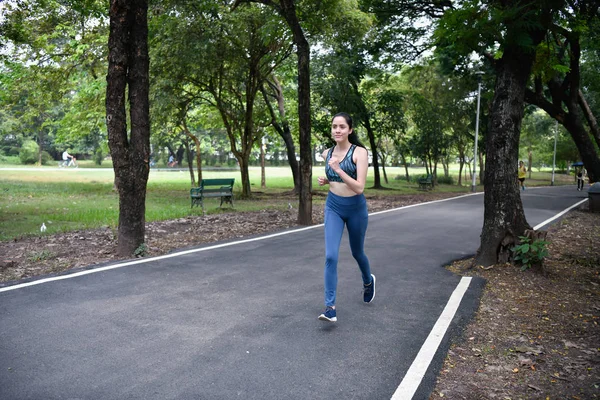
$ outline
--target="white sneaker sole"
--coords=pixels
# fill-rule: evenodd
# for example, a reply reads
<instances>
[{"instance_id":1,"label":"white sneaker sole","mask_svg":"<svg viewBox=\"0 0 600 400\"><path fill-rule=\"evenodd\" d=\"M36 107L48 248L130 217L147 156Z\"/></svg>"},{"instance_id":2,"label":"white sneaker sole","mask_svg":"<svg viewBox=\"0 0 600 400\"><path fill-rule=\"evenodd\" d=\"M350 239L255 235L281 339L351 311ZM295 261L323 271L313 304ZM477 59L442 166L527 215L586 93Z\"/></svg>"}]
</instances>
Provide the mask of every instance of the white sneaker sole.
<instances>
[{"instance_id":1,"label":"white sneaker sole","mask_svg":"<svg viewBox=\"0 0 600 400\"><path fill-rule=\"evenodd\" d=\"M368 304L370 303L374 300L376 292L376 279L375 275L371 274L371 275L373 279L372 286L373 284L373 296L369 302L364 302Z\"/></svg>"},{"instance_id":2,"label":"white sneaker sole","mask_svg":"<svg viewBox=\"0 0 600 400\"><path fill-rule=\"evenodd\" d=\"M321 314L318 318L319 320L324 321L331 322L335 322L337 321L337 317L329 318L323 314Z\"/></svg>"}]
</instances>

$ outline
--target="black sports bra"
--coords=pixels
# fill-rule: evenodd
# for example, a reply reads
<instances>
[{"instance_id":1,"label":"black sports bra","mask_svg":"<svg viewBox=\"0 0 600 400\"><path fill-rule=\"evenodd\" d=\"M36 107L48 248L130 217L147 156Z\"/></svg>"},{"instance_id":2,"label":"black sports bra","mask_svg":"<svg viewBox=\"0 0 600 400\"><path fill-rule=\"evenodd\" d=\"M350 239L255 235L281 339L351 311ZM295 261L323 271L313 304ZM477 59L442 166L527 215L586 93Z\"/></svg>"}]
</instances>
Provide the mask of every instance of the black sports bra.
<instances>
[{"instance_id":1,"label":"black sports bra","mask_svg":"<svg viewBox=\"0 0 600 400\"><path fill-rule=\"evenodd\" d=\"M357 179L357 167L353 160L353 153L357 145L352 145L348 151L345 157L339 162L341 169L353 179ZM335 146L330 149L327 156L325 168L326 176L329 182L343 182L342 178L330 167L328 163L331 158Z\"/></svg>"}]
</instances>

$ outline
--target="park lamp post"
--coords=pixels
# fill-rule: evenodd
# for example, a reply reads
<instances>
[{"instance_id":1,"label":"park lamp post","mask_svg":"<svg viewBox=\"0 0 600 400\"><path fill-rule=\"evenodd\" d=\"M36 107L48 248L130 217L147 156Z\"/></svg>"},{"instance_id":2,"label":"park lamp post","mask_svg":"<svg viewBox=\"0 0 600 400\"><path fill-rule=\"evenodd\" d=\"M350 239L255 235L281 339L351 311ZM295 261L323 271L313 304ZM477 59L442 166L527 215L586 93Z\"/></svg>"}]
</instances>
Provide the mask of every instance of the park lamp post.
<instances>
[{"instance_id":1,"label":"park lamp post","mask_svg":"<svg viewBox=\"0 0 600 400\"><path fill-rule=\"evenodd\" d=\"M558 120L556 120L555 128L554 143L553 162L552 173L551 186L554 186L555 180L555 174L556 154L557 141L558 127Z\"/></svg>"},{"instance_id":2,"label":"park lamp post","mask_svg":"<svg viewBox=\"0 0 600 400\"><path fill-rule=\"evenodd\" d=\"M473 168L472 179L471 192L476 192L477 162L477 157L478 149L477 151L478 141L479 120L480 110L480 105L481 83L483 72L481 71L476 72L478 83L477 103L476 122L475 136L474 145L474 149Z\"/></svg>"}]
</instances>

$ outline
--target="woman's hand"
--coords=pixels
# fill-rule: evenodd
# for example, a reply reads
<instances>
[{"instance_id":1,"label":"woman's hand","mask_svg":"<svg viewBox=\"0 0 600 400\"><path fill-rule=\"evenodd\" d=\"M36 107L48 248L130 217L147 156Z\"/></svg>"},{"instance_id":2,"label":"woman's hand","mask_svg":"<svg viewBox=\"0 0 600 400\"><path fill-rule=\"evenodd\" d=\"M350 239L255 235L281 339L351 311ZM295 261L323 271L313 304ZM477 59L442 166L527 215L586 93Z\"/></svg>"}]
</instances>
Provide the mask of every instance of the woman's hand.
<instances>
[{"instance_id":1,"label":"woman's hand","mask_svg":"<svg viewBox=\"0 0 600 400\"><path fill-rule=\"evenodd\" d=\"M329 182L327 178L325 177L318 177L318 182L319 186L323 186L324 185L329 184Z\"/></svg>"},{"instance_id":2,"label":"woman's hand","mask_svg":"<svg viewBox=\"0 0 600 400\"><path fill-rule=\"evenodd\" d=\"M339 174L339 173L341 170L340 164L338 159L332 156L329 161L328 164L331 169L335 172Z\"/></svg>"}]
</instances>

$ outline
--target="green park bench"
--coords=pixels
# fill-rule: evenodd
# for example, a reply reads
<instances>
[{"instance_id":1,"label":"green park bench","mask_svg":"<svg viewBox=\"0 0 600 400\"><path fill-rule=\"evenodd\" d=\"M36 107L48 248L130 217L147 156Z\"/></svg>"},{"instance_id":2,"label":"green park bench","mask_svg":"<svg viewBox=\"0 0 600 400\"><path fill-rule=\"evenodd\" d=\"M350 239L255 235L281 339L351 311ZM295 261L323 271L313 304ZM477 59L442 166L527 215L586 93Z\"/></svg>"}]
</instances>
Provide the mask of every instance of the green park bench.
<instances>
[{"instance_id":1,"label":"green park bench","mask_svg":"<svg viewBox=\"0 0 600 400\"><path fill-rule=\"evenodd\" d=\"M429 173L426 177L422 177L418 179L419 189L424 190L428 190L433 189L433 176Z\"/></svg>"},{"instance_id":2,"label":"green park bench","mask_svg":"<svg viewBox=\"0 0 600 400\"><path fill-rule=\"evenodd\" d=\"M233 191L234 179L202 179L200 183L199 187L193 188L190 189L191 203L191 208L195 205L200 205L204 213L204 199L209 198L220 198L220 208L224 203L229 203L233 208Z\"/></svg>"}]
</instances>

